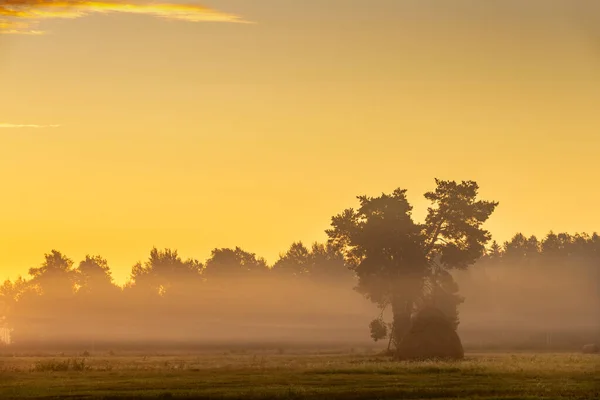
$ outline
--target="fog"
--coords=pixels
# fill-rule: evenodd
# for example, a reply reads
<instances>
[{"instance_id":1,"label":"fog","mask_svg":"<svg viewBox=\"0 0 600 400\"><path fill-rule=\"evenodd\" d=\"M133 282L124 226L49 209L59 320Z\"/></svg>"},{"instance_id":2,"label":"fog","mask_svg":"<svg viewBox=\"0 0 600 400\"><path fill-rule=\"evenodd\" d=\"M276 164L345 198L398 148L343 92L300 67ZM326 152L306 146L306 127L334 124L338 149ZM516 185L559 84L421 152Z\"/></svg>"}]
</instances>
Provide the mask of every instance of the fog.
<instances>
[{"instance_id":1,"label":"fog","mask_svg":"<svg viewBox=\"0 0 600 400\"><path fill-rule=\"evenodd\" d=\"M25 305L25 298L19 308L20 313L14 317L15 325L22 327L23 341L78 342L139 342L256 343L274 343L315 344L360 342L369 344L368 324L378 312L377 308L352 289L352 285L321 284L297 279L263 276L259 278L247 277L243 280L234 278L218 280L195 287L181 282L160 296L128 289L116 291L109 296L97 296L73 302L73 298L55 298L37 302L42 296Z\"/></svg>"},{"instance_id":2,"label":"fog","mask_svg":"<svg viewBox=\"0 0 600 400\"><path fill-rule=\"evenodd\" d=\"M83 298L23 298L19 313L13 320L26 342L44 341L99 346L103 343L169 343L226 344L357 345L374 346L369 336L368 323L380 314L378 308L352 289L351 281L319 283L301 279L289 279L272 276L226 278L196 286L180 282L160 296L125 289L109 294ZM465 301L459 308L460 318L459 332L466 346L575 346L600 333L599 303L600 291L598 268L594 271L580 266L569 268L559 265L530 266L526 265L487 266L480 262L469 270L454 273Z\"/></svg>"},{"instance_id":3,"label":"fog","mask_svg":"<svg viewBox=\"0 0 600 400\"><path fill-rule=\"evenodd\" d=\"M575 266L568 268L558 265L545 265L539 268L516 264L499 268L475 268L466 273L457 274L457 280L461 287L461 293L466 299L460 309L461 324L458 330L466 344L506 346L524 346L569 347L600 339L600 285L599 264L594 271Z\"/></svg>"}]
</instances>

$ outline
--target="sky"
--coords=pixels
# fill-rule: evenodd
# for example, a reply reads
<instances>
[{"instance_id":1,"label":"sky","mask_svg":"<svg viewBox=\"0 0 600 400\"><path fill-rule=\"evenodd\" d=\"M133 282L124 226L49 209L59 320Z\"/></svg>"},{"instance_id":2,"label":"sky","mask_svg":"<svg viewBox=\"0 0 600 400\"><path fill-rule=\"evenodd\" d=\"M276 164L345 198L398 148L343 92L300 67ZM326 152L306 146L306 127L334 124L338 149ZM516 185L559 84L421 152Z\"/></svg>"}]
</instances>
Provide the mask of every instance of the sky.
<instances>
[{"instance_id":1,"label":"sky","mask_svg":"<svg viewBox=\"0 0 600 400\"><path fill-rule=\"evenodd\" d=\"M508 240L516 231L542 236L549 231L599 231L600 121L600 3L595 0L456 0L215 0L199 3L175 1L159 7L148 2L0 0L0 279L13 278L40 264L48 251L58 249L77 262L90 253L107 257L117 283L125 282L133 264L146 259L152 246L176 248L182 256L206 260L212 248L239 246L273 261L295 241L323 241L332 216L357 204L356 195L377 195L401 187L407 189L419 221L428 207L422 195L435 187L434 178L478 181L482 198L501 202L486 226L498 241Z\"/></svg>"}]
</instances>

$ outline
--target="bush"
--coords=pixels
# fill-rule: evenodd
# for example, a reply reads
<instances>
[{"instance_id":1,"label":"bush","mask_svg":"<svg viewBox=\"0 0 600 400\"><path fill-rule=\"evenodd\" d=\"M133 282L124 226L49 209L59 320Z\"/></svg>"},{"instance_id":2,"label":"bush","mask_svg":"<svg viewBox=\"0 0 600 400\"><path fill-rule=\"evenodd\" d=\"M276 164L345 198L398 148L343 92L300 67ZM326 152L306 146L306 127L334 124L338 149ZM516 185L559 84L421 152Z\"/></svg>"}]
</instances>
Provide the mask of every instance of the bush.
<instances>
[{"instance_id":1,"label":"bush","mask_svg":"<svg viewBox=\"0 0 600 400\"><path fill-rule=\"evenodd\" d=\"M402 360L439 359L451 359L455 360L464 358L464 349L451 321L438 309L431 307L427 307L419 312L412 321L409 331L399 344L397 357Z\"/></svg>"},{"instance_id":2,"label":"bush","mask_svg":"<svg viewBox=\"0 0 600 400\"><path fill-rule=\"evenodd\" d=\"M376 342L386 338L388 334L388 328L385 322L381 319L375 319L369 324L371 338Z\"/></svg>"},{"instance_id":3,"label":"bush","mask_svg":"<svg viewBox=\"0 0 600 400\"><path fill-rule=\"evenodd\" d=\"M59 360L49 360L39 361L35 363L32 369L35 372L49 372L72 371L82 371L90 369L84 358L80 360L74 359L69 359L61 361Z\"/></svg>"}]
</instances>

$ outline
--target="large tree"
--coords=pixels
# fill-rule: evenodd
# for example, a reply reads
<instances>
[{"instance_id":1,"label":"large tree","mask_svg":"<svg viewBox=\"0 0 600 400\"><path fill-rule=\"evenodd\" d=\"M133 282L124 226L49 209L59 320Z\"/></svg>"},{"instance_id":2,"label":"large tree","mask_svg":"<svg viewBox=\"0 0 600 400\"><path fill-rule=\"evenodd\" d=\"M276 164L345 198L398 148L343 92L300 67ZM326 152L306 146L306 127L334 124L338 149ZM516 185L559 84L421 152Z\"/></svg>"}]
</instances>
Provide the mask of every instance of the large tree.
<instances>
[{"instance_id":1,"label":"large tree","mask_svg":"<svg viewBox=\"0 0 600 400\"><path fill-rule=\"evenodd\" d=\"M326 231L330 243L343 249L347 262L352 265L359 279L357 290L384 309L390 305L393 317L391 338L397 343L402 339L410 324L411 314L421 305L432 304L444 311L450 320L457 324L456 306L463 300L457 295L457 288L449 272L453 269L464 269L473 264L484 252L486 243L491 239L490 233L482 228L482 224L488 219L497 206L497 202L478 200L478 185L472 181L455 182L436 179L436 189L425 194L425 198L431 202L424 224L415 222L412 217L412 206L408 203L405 189L397 189L391 194L383 194L378 197L358 196L360 207L356 209L348 209L332 218L332 227ZM374 338L379 338L385 334L380 325L372 324L375 334Z\"/></svg>"}]
</instances>

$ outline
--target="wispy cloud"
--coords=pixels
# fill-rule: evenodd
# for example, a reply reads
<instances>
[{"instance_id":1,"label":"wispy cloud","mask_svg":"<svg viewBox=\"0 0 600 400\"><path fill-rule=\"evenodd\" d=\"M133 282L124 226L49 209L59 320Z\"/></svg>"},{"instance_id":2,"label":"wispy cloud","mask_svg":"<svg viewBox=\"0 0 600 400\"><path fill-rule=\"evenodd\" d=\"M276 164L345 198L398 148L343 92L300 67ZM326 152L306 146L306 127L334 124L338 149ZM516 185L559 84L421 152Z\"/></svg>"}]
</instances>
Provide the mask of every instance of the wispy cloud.
<instances>
[{"instance_id":1,"label":"wispy cloud","mask_svg":"<svg viewBox=\"0 0 600 400\"><path fill-rule=\"evenodd\" d=\"M120 1L54 0L0 0L0 34L43 34L44 31L33 29L41 20L58 18L67 19L79 18L93 14L120 13L139 14L168 19L195 22L215 22L248 23L240 17L195 4L163 3L154 3L147 0L138 2L132 1Z\"/></svg>"},{"instance_id":2,"label":"wispy cloud","mask_svg":"<svg viewBox=\"0 0 600 400\"><path fill-rule=\"evenodd\" d=\"M59 125L48 125L26 124L18 124L0 123L0 129L8 129L29 128L33 128L37 129L46 128L57 128L61 126Z\"/></svg>"}]
</instances>

